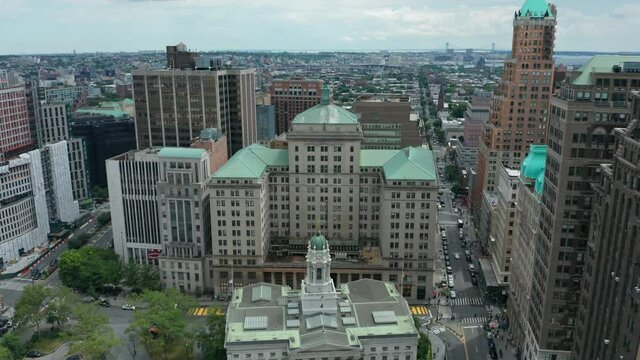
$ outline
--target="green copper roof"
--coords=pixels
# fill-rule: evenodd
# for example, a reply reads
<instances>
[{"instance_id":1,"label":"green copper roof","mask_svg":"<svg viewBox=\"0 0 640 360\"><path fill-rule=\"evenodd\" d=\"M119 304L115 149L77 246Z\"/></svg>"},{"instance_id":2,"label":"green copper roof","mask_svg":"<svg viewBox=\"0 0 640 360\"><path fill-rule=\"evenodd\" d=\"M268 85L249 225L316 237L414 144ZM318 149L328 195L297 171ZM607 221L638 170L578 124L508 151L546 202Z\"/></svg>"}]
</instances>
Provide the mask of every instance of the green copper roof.
<instances>
[{"instance_id":1,"label":"green copper roof","mask_svg":"<svg viewBox=\"0 0 640 360\"><path fill-rule=\"evenodd\" d=\"M401 150L361 150L360 167L382 167L387 180L436 180L435 166L432 151L426 148L418 147L407 147Z\"/></svg>"},{"instance_id":2,"label":"green copper roof","mask_svg":"<svg viewBox=\"0 0 640 360\"><path fill-rule=\"evenodd\" d=\"M328 243L326 239L322 234L318 233L311 238L309 242L309 247L313 250L324 250L328 249Z\"/></svg>"},{"instance_id":3,"label":"green copper roof","mask_svg":"<svg viewBox=\"0 0 640 360\"><path fill-rule=\"evenodd\" d=\"M246 178L257 179L262 175L267 166L273 166L288 167L288 150L284 149L270 149L258 144L254 144L240 150L219 169L213 176L216 178Z\"/></svg>"},{"instance_id":4,"label":"green copper roof","mask_svg":"<svg viewBox=\"0 0 640 360\"><path fill-rule=\"evenodd\" d=\"M357 116L344 108L331 104L325 105L319 104L297 115L293 120L293 124L354 124L358 124Z\"/></svg>"},{"instance_id":5,"label":"green copper roof","mask_svg":"<svg viewBox=\"0 0 640 360\"><path fill-rule=\"evenodd\" d=\"M192 148L170 147L163 147L158 154L160 158L161 157L174 158L181 158L198 159L202 158L202 156L206 151L203 149Z\"/></svg>"},{"instance_id":6,"label":"green copper roof","mask_svg":"<svg viewBox=\"0 0 640 360\"><path fill-rule=\"evenodd\" d=\"M545 0L526 0L525 4L522 7L518 15L521 17L527 16L536 18L549 17L553 17L550 6L546 2Z\"/></svg>"},{"instance_id":7,"label":"green copper roof","mask_svg":"<svg viewBox=\"0 0 640 360\"><path fill-rule=\"evenodd\" d=\"M119 118L129 116L128 114L122 111L118 110L105 109L93 108L80 108L74 112L81 113L95 114L111 116L117 118Z\"/></svg>"},{"instance_id":8,"label":"green copper roof","mask_svg":"<svg viewBox=\"0 0 640 360\"><path fill-rule=\"evenodd\" d=\"M581 74L573 80L572 85L592 85L595 80L591 78L591 73L613 73L613 67L617 64L622 70L624 62L640 62L640 56L607 55L597 55L592 57L589 61L580 67L577 71Z\"/></svg>"},{"instance_id":9,"label":"green copper roof","mask_svg":"<svg viewBox=\"0 0 640 360\"><path fill-rule=\"evenodd\" d=\"M531 145L528 154L522 162L521 171L521 176L525 178L535 179L535 190L538 195L542 194L547 152L547 145Z\"/></svg>"}]
</instances>

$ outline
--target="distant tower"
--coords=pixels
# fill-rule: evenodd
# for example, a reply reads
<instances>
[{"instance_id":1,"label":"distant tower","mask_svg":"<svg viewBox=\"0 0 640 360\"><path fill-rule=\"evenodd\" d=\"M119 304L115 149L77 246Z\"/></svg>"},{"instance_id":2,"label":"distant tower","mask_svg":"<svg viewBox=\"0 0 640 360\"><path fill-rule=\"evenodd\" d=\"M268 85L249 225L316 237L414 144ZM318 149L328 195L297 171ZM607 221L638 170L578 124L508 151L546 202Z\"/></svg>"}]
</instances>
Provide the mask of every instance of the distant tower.
<instances>
[{"instance_id":1,"label":"distant tower","mask_svg":"<svg viewBox=\"0 0 640 360\"><path fill-rule=\"evenodd\" d=\"M446 46L445 49L447 53L449 50L449 42L446 42Z\"/></svg>"},{"instance_id":2,"label":"distant tower","mask_svg":"<svg viewBox=\"0 0 640 360\"><path fill-rule=\"evenodd\" d=\"M493 42L491 48L491 52L494 53L495 51L495 42Z\"/></svg>"}]
</instances>

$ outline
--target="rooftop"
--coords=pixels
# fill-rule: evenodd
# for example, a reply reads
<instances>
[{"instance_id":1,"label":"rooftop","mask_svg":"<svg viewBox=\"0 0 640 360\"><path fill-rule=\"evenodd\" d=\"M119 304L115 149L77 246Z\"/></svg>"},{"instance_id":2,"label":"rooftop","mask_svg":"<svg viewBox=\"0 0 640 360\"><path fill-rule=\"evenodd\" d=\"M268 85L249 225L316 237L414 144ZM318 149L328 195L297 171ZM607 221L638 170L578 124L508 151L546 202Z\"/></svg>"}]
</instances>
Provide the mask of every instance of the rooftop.
<instances>
[{"instance_id":1,"label":"rooftop","mask_svg":"<svg viewBox=\"0 0 640 360\"><path fill-rule=\"evenodd\" d=\"M325 105L319 104L297 115L293 120L293 124L337 124L341 125L358 124L357 116L344 108L331 104Z\"/></svg>"},{"instance_id":2,"label":"rooftop","mask_svg":"<svg viewBox=\"0 0 640 360\"><path fill-rule=\"evenodd\" d=\"M327 311L305 315L301 310L301 293L288 287L272 284L260 283L236 289L227 314L227 328L225 344L241 345L256 342L288 342L290 349L310 349L322 345L328 345L358 349L360 345L360 337L377 337L404 336L415 338L417 334L409 307L392 284L370 279L362 279L341 286L337 293L335 311Z\"/></svg>"},{"instance_id":3,"label":"rooftop","mask_svg":"<svg viewBox=\"0 0 640 360\"><path fill-rule=\"evenodd\" d=\"M389 180L436 180L436 176L435 165L432 150L420 147L407 147L400 150L361 150L360 167L383 167L385 178Z\"/></svg>"},{"instance_id":4,"label":"rooftop","mask_svg":"<svg viewBox=\"0 0 640 360\"><path fill-rule=\"evenodd\" d=\"M282 149L270 149L262 145L257 144L253 144L240 150L219 169L213 176L216 178L248 178L255 179L260 177L268 166L279 166L288 167L288 150Z\"/></svg>"},{"instance_id":5,"label":"rooftop","mask_svg":"<svg viewBox=\"0 0 640 360\"><path fill-rule=\"evenodd\" d=\"M580 73L572 82L573 85L592 85L595 79L590 78L593 73L614 73L614 66L618 66L620 71L624 71L625 65L629 66L631 64L624 64L627 63L640 63L640 56L610 55L595 55L588 62L583 65L576 71ZM635 64L634 69L639 65Z\"/></svg>"},{"instance_id":6,"label":"rooftop","mask_svg":"<svg viewBox=\"0 0 640 360\"><path fill-rule=\"evenodd\" d=\"M111 116L117 118L126 117L130 116L127 113L119 110L108 109L94 108L79 108L74 112L81 113L93 114L106 115Z\"/></svg>"},{"instance_id":7,"label":"rooftop","mask_svg":"<svg viewBox=\"0 0 640 360\"><path fill-rule=\"evenodd\" d=\"M164 147L158 153L159 157L172 158L181 158L198 159L202 159L203 154L207 152L203 149L193 148L171 147Z\"/></svg>"},{"instance_id":8,"label":"rooftop","mask_svg":"<svg viewBox=\"0 0 640 360\"><path fill-rule=\"evenodd\" d=\"M523 161L521 168L521 176L524 178L529 178L535 180L535 190L538 195L542 193L547 152L547 145L531 145L528 154Z\"/></svg>"},{"instance_id":9,"label":"rooftop","mask_svg":"<svg viewBox=\"0 0 640 360\"><path fill-rule=\"evenodd\" d=\"M525 4L523 5L518 14L519 17L523 17L528 16L533 18L554 17L554 16L550 7L545 0L526 0Z\"/></svg>"}]
</instances>

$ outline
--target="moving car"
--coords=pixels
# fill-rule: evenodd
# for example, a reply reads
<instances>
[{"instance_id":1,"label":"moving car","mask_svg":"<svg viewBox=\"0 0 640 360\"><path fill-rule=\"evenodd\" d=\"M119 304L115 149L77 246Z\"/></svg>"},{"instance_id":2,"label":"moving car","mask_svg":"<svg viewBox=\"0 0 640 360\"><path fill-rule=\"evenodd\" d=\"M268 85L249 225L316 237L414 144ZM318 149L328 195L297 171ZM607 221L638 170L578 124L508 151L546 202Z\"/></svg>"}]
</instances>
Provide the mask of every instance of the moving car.
<instances>
[{"instance_id":1,"label":"moving car","mask_svg":"<svg viewBox=\"0 0 640 360\"><path fill-rule=\"evenodd\" d=\"M136 309L134 305L128 304L123 304L122 307L123 310L127 310L134 311Z\"/></svg>"},{"instance_id":2,"label":"moving car","mask_svg":"<svg viewBox=\"0 0 640 360\"><path fill-rule=\"evenodd\" d=\"M98 302L100 306L106 307L110 307L111 305L109 301L105 299L103 299Z\"/></svg>"},{"instance_id":3,"label":"moving car","mask_svg":"<svg viewBox=\"0 0 640 360\"><path fill-rule=\"evenodd\" d=\"M449 294L449 298L453 299L457 298L455 297L457 296L455 291L450 291Z\"/></svg>"},{"instance_id":4,"label":"moving car","mask_svg":"<svg viewBox=\"0 0 640 360\"><path fill-rule=\"evenodd\" d=\"M459 253L455 252L454 254L454 258L456 259L460 259L460 257Z\"/></svg>"}]
</instances>

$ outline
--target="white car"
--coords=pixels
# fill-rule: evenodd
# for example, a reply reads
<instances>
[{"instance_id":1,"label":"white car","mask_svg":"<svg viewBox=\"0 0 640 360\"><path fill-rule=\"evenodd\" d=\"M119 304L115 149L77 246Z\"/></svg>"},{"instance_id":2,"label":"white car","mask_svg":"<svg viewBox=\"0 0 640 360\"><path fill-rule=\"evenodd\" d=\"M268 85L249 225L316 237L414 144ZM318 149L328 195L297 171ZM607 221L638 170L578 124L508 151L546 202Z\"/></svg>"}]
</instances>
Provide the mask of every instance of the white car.
<instances>
[{"instance_id":1,"label":"white car","mask_svg":"<svg viewBox=\"0 0 640 360\"><path fill-rule=\"evenodd\" d=\"M450 288L454 288L454 283L453 279L449 279L448 282L449 289Z\"/></svg>"},{"instance_id":2,"label":"white car","mask_svg":"<svg viewBox=\"0 0 640 360\"><path fill-rule=\"evenodd\" d=\"M122 306L122 310L128 310L133 311L135 310L135 306L130 304L123 304Z\"/></svg>"},{"instance_id":3,"label":"white car","mask_svg":"<svg viewBox=\"0 0 640 360\"><path fill-rule=\"evenodd\" d=\"M459 253L455 252L457 253L454 253L454 258L456 259L460 259L460 257Z\"/></svg>"},{"instance_id":4,"label":"white car","mask_svg":"<svg viewBox=\"0 0 640 360\"><path fill-rule=\"evenodd\" d=\"M454 291L450 291L449 294L449 298L454 299L456 298L456 292Z\"/></svg>"}]
</instances>

